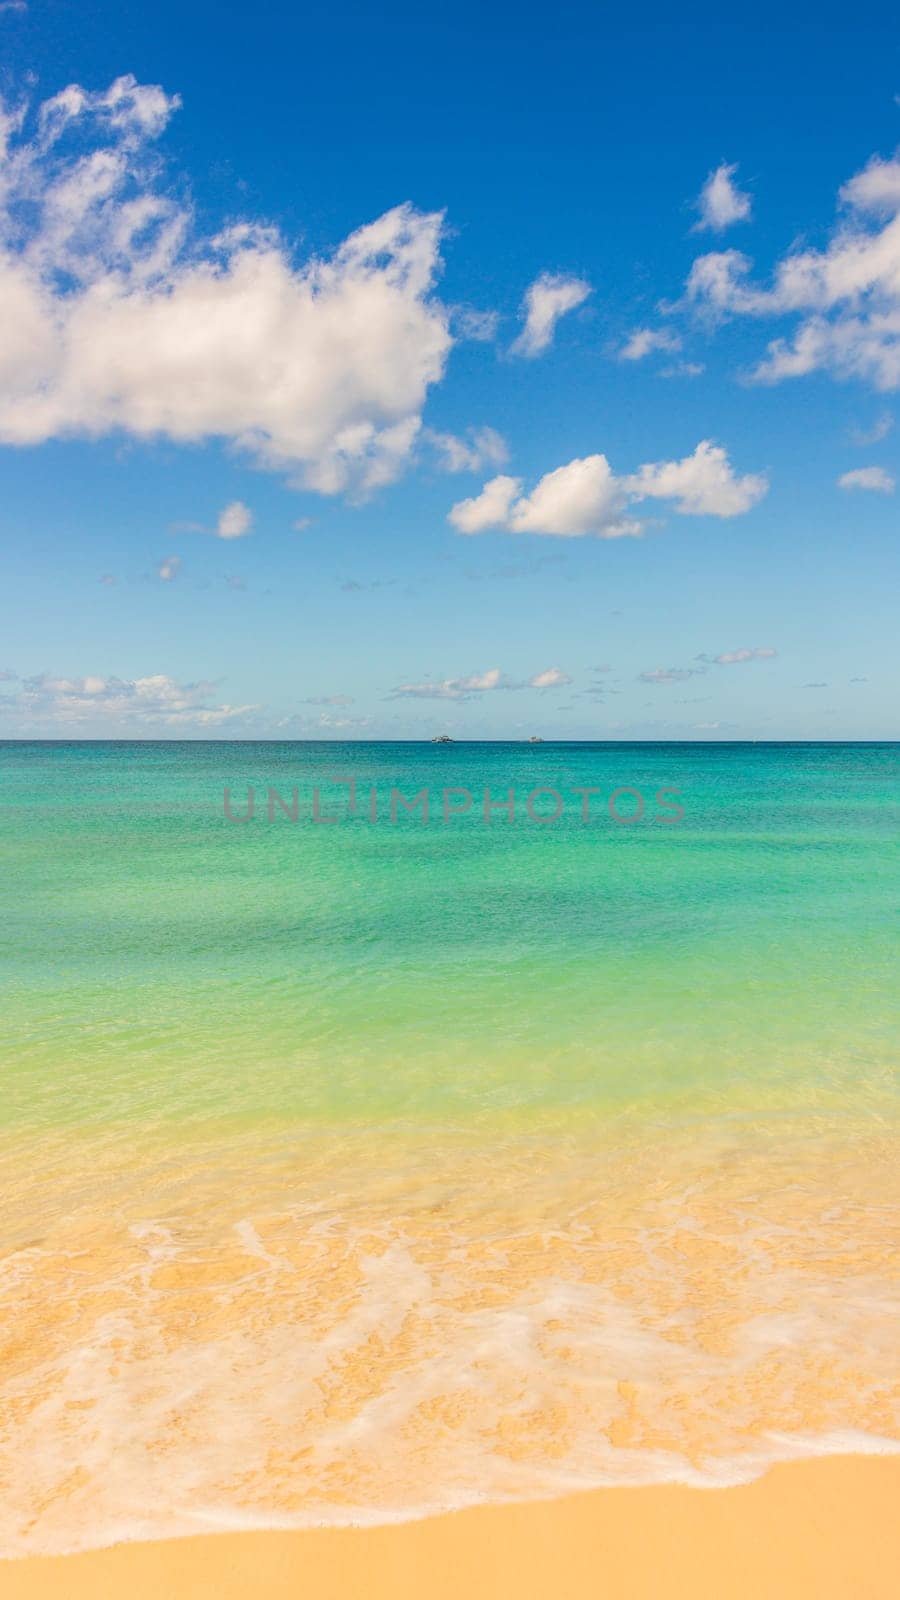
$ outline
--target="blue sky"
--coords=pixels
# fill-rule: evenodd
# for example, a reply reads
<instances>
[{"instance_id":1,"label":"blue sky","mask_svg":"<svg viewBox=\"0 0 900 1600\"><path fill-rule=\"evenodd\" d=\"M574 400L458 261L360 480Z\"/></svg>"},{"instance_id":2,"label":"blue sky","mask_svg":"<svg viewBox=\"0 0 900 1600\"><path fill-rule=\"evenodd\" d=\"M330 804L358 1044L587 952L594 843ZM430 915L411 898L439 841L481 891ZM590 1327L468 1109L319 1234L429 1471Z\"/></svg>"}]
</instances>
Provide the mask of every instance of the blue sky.
<instances>
[{"instance_id":1,"label":"blue sky","mask_svg":"<svg viewBox=\"0 0 900 1600\"><path fill-rule=\"evenodd\" d=\"M443 728L459 737L686 738L897 738L897 477L900 472L900 30L888 7L759 9L726 23L715 8L644 11L632 26L612 6L456 7L157 4L0 3L0 82L7 130L0 172L1 737L424 737Z\"/></svg>"}]
</instances>

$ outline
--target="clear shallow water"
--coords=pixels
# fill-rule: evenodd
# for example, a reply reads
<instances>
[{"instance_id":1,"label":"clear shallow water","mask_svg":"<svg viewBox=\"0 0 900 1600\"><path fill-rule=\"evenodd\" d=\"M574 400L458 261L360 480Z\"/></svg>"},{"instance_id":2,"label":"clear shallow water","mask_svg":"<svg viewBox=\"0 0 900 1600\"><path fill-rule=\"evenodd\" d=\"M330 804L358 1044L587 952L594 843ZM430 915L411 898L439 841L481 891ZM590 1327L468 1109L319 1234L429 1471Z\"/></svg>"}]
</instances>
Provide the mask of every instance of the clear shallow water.
<instances>
[{"instance_id":1,"label":"clear shallow water","mask_svg":"<svg viewBox=\"0 0 900 1600\"><path fill-rule=\"evenodd\" d=\"M0 1176L10 1200L0 1230L9 1332L0 1363L8 1486L5 1549L60 1548L207 1526L394 1516L485 1497L549 1493L576 1483L741 1477L783 1454L881 1444L896 1433L890 1356L897 1157L898 746L197 744L0 745L3 996ZM528 819L525 798L537 786L560 790L565 810L552 825ZM617 826L605 802L622 785L644 795L645 819ZM390 812L390 788L431 792L431 820ZM298 823L265 816L268 786L298 800ZM484 787L498 800L514 789L517 818L482 819ZM443 788L469 789L471 812L442 821ZM253 784L258 814L237 826L223 815L226 784L240 813ZM659 822L658 789L679 789L683 820ZM357 815L347 816L347 790L326 781L334 772L357 778ZM312 822L314 785L338 823ZM598 786L582 820L581 786Z\"/></svg>"}]
</instances>

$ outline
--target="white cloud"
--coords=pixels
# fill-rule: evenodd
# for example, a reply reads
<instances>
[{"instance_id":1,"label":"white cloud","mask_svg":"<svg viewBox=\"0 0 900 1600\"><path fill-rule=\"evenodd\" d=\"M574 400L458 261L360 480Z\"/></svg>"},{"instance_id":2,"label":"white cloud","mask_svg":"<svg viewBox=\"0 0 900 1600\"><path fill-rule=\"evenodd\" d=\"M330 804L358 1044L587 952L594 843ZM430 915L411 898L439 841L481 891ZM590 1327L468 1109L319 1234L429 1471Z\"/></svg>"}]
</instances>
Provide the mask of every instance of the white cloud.
<instances>
[{"instance_id":1,"label":"white cloud","mask_svg":"<svg viewBox=\"0 0 900 1600\"><path fill-rule=\"evenodd\" d=\"M447 310L434 296L442 218L402 204L349 236L332 255L297 264L276 231L240 224L209 240L193 236L193 217L184 204L162 192L149 143L161 134L178 101L127 76L97 95L73 85L38 108L30 139L18 114L0 119L0 442L19 446L72 435L95 437L121 430L137 438L165 437L180 442L220 439L247 451L257 463L324 493L364 493L401 473L414 445L427 392L442 376L451 341Z\"/></svg>"},{"instance_id":2,"label":"white cloud","mask_svg":"<svg viewBox=\"0 0 900 1600\"><path fill-rule=\"evenodd\" d=\"M558 667L551 667L538 672L526 681L516 680L501 672L500 668L494 667L482 673L463 677L401 684L394 689L388 698L416 698L461 701L479 697L485 693L495 691L518 691L531 688L540 690L568 685L572 682L571 677Z\"/></svg>"},{"instance_id":3,"label":"white cloud","mask_svg":"<svg viewBox=\"0 0 900 1600\"><path fill-rule=\"evenodd\" d=\"M552 344L557 322L562 316L581 305L591 293L590 283L578 278L545 272L539 276L526 292L522 308L524 327L521 333L510 348L512 353L530 358L540 355Z\"/></svg>"},{"instance_id":4,"label":"white cloud","mask_svg":"<svg viewBox=\"0 0 900 1600\"><path fill-rule=\"evenodd\" d=\"M522 495L520 479L500 475L487 483L479 496L458 503L449 512L449 522L463 534L474 534L500 527L514 533L531 533L564 537L594 536L607 539L642 534L644 524L627 514L630 505L649 499L668 499L678 514L711 515L727 518L746 512L766 494L768 483L762 475L735 476L725 449L703 440L691 455L680 461L649 463L634 475L616 478L604 454L578 458L542 477L530 495Z\"/></svg>"},{"instance_id":5,"label":"white cloud","mask_svg":"<svg viewBox=\"0 0 900 1600\"><path fill-rule=\"evenodd\" d=\"M239 500L235 500L224 507L218 518L216 532L219 538L227 540L237 539L245 535L251 530L253 523L253 514L248 506Z\"/></svg>"},{"instance_id":6,"label":"white cloud","mask_svg":"<svg viewBox=\"0 0 900 1600\"><path fill-rule=\"evenodd\" d=\"M759 312L766 308L765 296L761 292L746 288L744 281L751 268L750 260L740 251L731 249L709 253L699 257L693 262L686 285L686 299L691 303L702 305L705 310L718 315Z\"/></svg>"},{"instance_id":7,"label":"white cloud","mask_svg":"<svg viewBox=\"0 0 900 1600\"><path fill-rule=\"evenodd\" d=\"M706 675L710 666L725 666L759 660L767 660L777 658L778 651L769 647L744 647L716 655L703 653L695 658L698 665L686 667L657 668L641 672L638 676L639 681L656 685L683 682L693 677Z\"/></svg>"},{"instance_id":8,"label":"white cloud","mask_svg":"<svg viewBox=\"0 0 900 1600\"><path fill-rule=\"evenodd\" d=\"M495 311L484 311L468 306L457 306L452 308L452 321L453 331L462 339L477 342L490 342L495 339L499 322L499 314Z\"/></svg>"},{"instance_id":9,"label":"white cloud","mask_svg":"<svg viewBox=\"0 0 900 1600\"><path fill-rule=\"evenodd\" d=\"M737 222L749 219L751 212L751 197L738 189L733 180L738 165L722 163L708 176L696 204L701 218L695 226L695 231L709 230L722 231Z\"/></svg>"},{"instance_id":10,"label":"white cloud","mask_svg":"<svg viewBox=\"0 0 900 1600\"><path fill-rule=\"evenodd\" d=\"M451 509L448 519L458 532L470 535L506 525L511 505L519 493L522 481L514 477L499 475L486 484L479 495L459 502Z\"/></svg>"},{"instance_id":11,"label":"white cloud","mask_svg":"<svg viewBox=\"0 0 900 1600\"><path fill-rule=\"evenodd\" d=\"M511 508L507 526L514 532L544 533L565 537L576 537L591 533L607 538L640 532L638 525L623 518L624 495L622 486L614 476L605 455L599 454L581 459L576 459L542 477L531 494L516 501Z\"/></svg>"},{"instance_id":12,"label":"white cloud","mask_svg":"<svg viewBox=\"0 0 900 1600\"><path fill-rule=\"evenodd\" d=\"M508 448L500 433L488 426L469 429L466 438L430 429L425 430L423 436L437 451L442 469L452 473L465 471L476 472L488 465L503 465L508 458Z\"/></svg>"},{"instance_id":13,"label":"white cloud","mask_svg":"<svg viewBox=\"0 0 900 1600\"><path fill-rule=\"evenodd\" d=\"M844 473L837 480L838 486L844 490L859 490L879 492L885 494L892 494L895 489L895 478L882 467L873 466L852 470Z\"/></svg>"},{"instance_id":14,"label":"white cloud","mask_svg":"<svg viewBox=\"0 0 900 1600\"><path fill-rule=\"evenodd\" d=\"M157 569L157 575L163 581L168 582L172 581L177 577L182 565L181 558L176 555L163 558Z\"/></svg>"},{"instance_id":15,"label":"white cloud","mask_svg":"<svg viewBox=\"0 0 900 1600\"><path fill-rule=\"evenodd\" d=\"M499 668L494 667L481 674L477 674L466 679L459 680L464 690L482 691L496 689L501 685L503 678Z\"/></svg>"},{"instance_id":16,"label":"white cloud","mask_svg":"<svg viewBox=\"0 0 900 1600\"><path fill-rule=\"evenodd\" d=\"M561 687L571 684L573 679L559 667L552 667L535 674L529 681L529 687L541 689Z\"/></svg>"},{"instance_id":17,"label":"white cloud","mask_svg":"<svg viewBox=\"0 0 900 1600\"><path fill-rule=\"evenodd\" d=\"M631 334L619 353L619 360L632 362L641 360L654 351L675 352L681 348L682 341L678 335L667 329L639 328Z\"/></svg>"},{"instance_id":18,"label":"white cloud","mask_svg":"<svg viewBox=\"0 0 900 1600\"><path fill-rule=\"evenodd\" d=\"M679 514L713 515L727 518L745 513L765 495L769 484L764 476L751 474L735 477L725 450L707 440L700 443L691 455L677 462L662 462L643 466L635 476L625 481L636 499L648 498L672 499Z\"/></svg>"},{"instance_id":19,"label":"white cloud","mask_svg":"<svg viewBox=\"0 0 900 1600\"><path fill-rule=\"evenodd\" d=\"M405 683L396 687L389 698L399 698L403 697L450 700L464 700L481 693L501 687L503 676L499 668L493 668L480 674L437 681L428 680L418 683Z\"/></svg>"},{"instance_id":20,"label":"white cloud","mask_svg":"<svg viewBox=\"0 0 900 1600\"><path fill-rule=\"evenodd\" d=\"M793 336L774 339L752 375L759 381L774 382L824 369L840 378L859 377L886 391L900 387L900 158L888 162L875 158L842 188L838 197L844 210L825 249L795 249L777 264L770 287L759 287L751 280L751 261L737 250L715 252L696 259L687 282L687 300L718 316L799 316Z\"/></svg>"},{"instance_id":21,"label":"white cloud","mask_svg":"<svg viewBox=\"0 0 900 1600\"><path fill-rule=\"evenodd\" d=\"M874 156L864 169L841 187L840 198L843 202L862 211L866 211L886 217L894 216L900 208L900 160L886 161Z\"/></svg>"},{"instance_id":22,"label":"white cloud","mask_svg":"<svg viewBox=\"0 0 900 1600\"><path fill-rule=\"evenodd\" d=\"M170 524L170 531L182 534L211 534L216 537L226 540L241 538L251 530L254 520L254 514L244 502L236 500L227 505L221 510L214 526L195 521L182 519ZM297 527L312 520L307 518L293 525Z\"/></svg>"},{"instance_id":23,"label":"white cloud","mask_svg":"<svg viewBox=\"0 0 900 1600\"><path fill-rule=\"evenodd\" d=\"M214 702L215 683L180 684L162 673L131 680L93 675L69 679L42 674L23 680L16 694L0 696L0 715L12 715L20 726L35 723L135 727L201 728L219 726L258 709L251 705L238 706Z\"/></svg>"}]
</instances>

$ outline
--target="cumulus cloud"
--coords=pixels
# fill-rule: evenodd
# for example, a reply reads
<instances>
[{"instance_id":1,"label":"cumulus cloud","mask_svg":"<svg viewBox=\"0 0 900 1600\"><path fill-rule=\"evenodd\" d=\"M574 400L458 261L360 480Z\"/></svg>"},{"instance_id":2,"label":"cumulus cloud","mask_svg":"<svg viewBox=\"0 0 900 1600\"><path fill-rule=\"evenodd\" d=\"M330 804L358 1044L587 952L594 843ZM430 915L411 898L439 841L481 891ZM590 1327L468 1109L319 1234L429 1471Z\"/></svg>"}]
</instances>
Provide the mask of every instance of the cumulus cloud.
<instances>
[{"instance_id":1,"label":"cumulus cloud","mask_svg":"<svg viewBox=\"0 0 900 1600\"><path fill-rule=\"evenodd\" d=\"M343 694L333 694L335 695L307 697L302 703L308 705L327 707L341 707L350 705L354 703L354 697Z\"/></svg>"},{"instance_id":2,"label":"cumulus cloud","mask_svg":"<svg viewBox=\"0 0 900 1600\"><path fill-rule=\"evenodd\" d=\"M752 375L758 381L773 383L822 369L840 378L860 378L885 391L900 388L900 159L886 161L875 158L839 191L841 214L825 249L794 249L777 264L770 285L761 287L752 280L750 259L736 250L714 252L695 260L686 287L687 300L715 316L798 317L793 335L772 340Z\"/></svg>"},{"instance_id":3,"label":"cumulus cloud","mask_svg":"<svg viewBox=\"0 0 900 1600\"><path fill-rule=\"evenodd\" d=\"M581 305L591 293L591 286L584 279L545 272L539 276L526 292L522 308L524 328L511 347L511 353L532 359L544 352L552 343L557 323L562 316Z\"/></svg>"},{"instance_id":4,"label":"cumulus cloud","mask_svg":"<svg viewBox=\"0 0 900 1600\"><path fill-rule=\"evenodd\" d=\"M703 440L691 455L679 461L649 463L630 476L615 477L605 454L576 459L543 476L530 494L522 494L522 479L499 475L485 485L480 495L457 503L449 512L449 521L461 534L476 534L497 527L513 532L572 537L592 535L606 539L642 535L643 524L628 514L629 505L650 499L670 500L677 514L711 515L727 518L747 512L767 492L767 480L761 475L736 476L724 448Z\"/></svg>"},{"instance_id":5,"label":"cumulus cloud","mask_svg":"<svg viewBox=\"0 0 900 1600\"><path fill-rule=\"evenodd\" d=\"M671 330L661 329L639 328L632 333L619 352L619 360L633 362L641 360L654 351L675 352L681 348L681 338Z\"/></svg>"},{"instance_id":6,"label":"cumulus cloud","mask_svg":"<svg viewBox=\"0 0 900 1600\"><path fill-rule=\"evenodd\" d=\"M189 207L165 191L153 147L179 102L157 86L140 85L129 75L97 94L73 85L42 104L30 120L20 111L0 110L0 442L19 446L72 435L97 437L120 430L137 438L165 437L181 443L217 438L245 451L258 463L322 493L365 492L398 477L414 447L428 389L441 378L452 341L447 310L434 295L442 217L403 204L354 232L330 255L299 263L275 230L238 223L212 239L198 237Z\"/></svg>"},{"instance_id":7,"label":"cumulus cloud","mask_svg":"<svg viewBox=\"0 0 900 1600\"><path fill-rule=\"evenodd\" d=\"M709 441L702 441L691 455L680 461L644 465L628 482L633 496L638 499L653 498L674 500L676 511L682 514L714 515L727 518L745 513L763 497L769 487L764 476L751 474L735 477L725 450Z\"/></svg>"},{"instance_id":8,"label":"cumulus cloud","mask_svg":"<svg viewBox=\"0 0 900 1600\"><path fill-rule=\"evenodd\" d=\"M622 486L613 474L606 457L600 454L571 462L543 476L530 495L521 497L511 507L508 522L511 531L550 534L567 537L598 533L607 538L639 532L638 525L623 517L624 496Z\"/></svg>"},{"instance_id":9,"label":"cumulus cloud","mask_svg":"<svg viewBox=\"0 0 900 1600\"><path fill-rule=\"evenodd\" d=\"M449 433L444 433L431 429L425 429L424 437L437 453L442 469L451 473L467 471L476 472L489 465L503 465L508 458L508 448L500 433L488 426L469 429L465 438Z\"/></svg>"},{"instance_id":10,"label":"cumulus cloud","mask_svg":"<svg viewBox=\"0 0 900 1600\"><path fill-rule=\"evenodd\" d=\"M459 502L451 508L448 519L458 532L471 535L506 525L512 503L520 493L522 479L501 475L486 483L479 495Z\"/></svg>"},{"instance_id":11,"label":"cumulus cloud","mask_svg":"<svg viewBox=\"0 0 900 1600\"><path fill-rule=\"evenodd\" d=\"M891 495L895 489L895 479L886 469L876 466L871 466L848 471L841 475L837 481L839 487L844 490L855 490L872 491Z\"/></svg>"},{"instance_id":12,"label":"cumulus cloud","mask_svg":"<svg viewBox=\"0 0 900 1600\"><path fill-rule=\"evenodd\" d=\"M590 533L606 538L641 533L640 525L622 515L626 499L622 485L614 476L605 455L600 454L571 462L543 476L530 495L521 494L521 479L502 476L487 482L479 496L459 503L449 512L449 521L462 534L476 534L492 528L504 528L511 532L547 534L563 537L579 537Z\"/></svg>"},{"instance_id":13,"label":"cumulus cloud","mask_svg":"<svg viewBox=\"0 0 900 1600\"><path fill-rule=\"evenodd\" d=\"M14 718L18 724L49 723L77 727L85 724L141 729L155 727L199 729L219 726L257 710L256 706L215 703L216 684L203 682L180 684L163 673L132 679L91 675L72 679L42 674L22 680L17 692L0 696L0 715Z\"/></svg>"},{"instance_id":14,"label":"cumulus cloud","mask_svg":"<svg viewBox=\"0 0 900 1600\"><path fill-rule=\"evenodd\" d=\"M235 500L224 507L219 516L216 528L217 536L222 539L230 540L242 537L251 530L253 523L253 514L248 506L239 500Z\"/></svg>"},{"instance_id":15,"label":"cumulus cloud","mask_svg":"<svg viewBox=\"0 0 900 1600\"><path fill-rule=\"evenodd\" d=\"M751 212L751 199L749 195L739 190L734 182L737 165L722 163L708 176L696 203L700 216L694 231L722 231L735 223L749 219Z\"/></svg>"},{"instance_id":16,"label":"cumulus cloud","mask_svg":"<svg viewBox=\"0 0 900 1600\"><path fill-rule=\"evenodd\" d=\"M170 531L182 534L210 534L225 540L241 538L252 529L254 518L253 512L243 501L235 500L227 505L221 510L214 526L191 520L180 520L170 524Z\"/></svg>"},{"instance_id":17,"label":"cumulus cloud","mask_svg":"<svg viewBox=\"0 0 900 1600\"><path fill-rule=\"evenodd\" d=\"M171 582L177 577L182 565L181 558L175 555L164 558L158 565L157 574L160 579L165 582Z\"/></svg>"},{"instance_id":18,"label":"cumulus cloud","mask_svg":"<svg viewBox=\"0 0 900 1600\"><path fill-rule=\"evenodd\" d=\"M479 697L485 693L498 690L517 691L530 688L540 690L564 686L572 682L571 678L559 667L546 668L524 681L513 679L495 667L482 673L463 677L402 684L396 687L388 698L416 698L461 701Z\"/></svg>"}]
</instances>

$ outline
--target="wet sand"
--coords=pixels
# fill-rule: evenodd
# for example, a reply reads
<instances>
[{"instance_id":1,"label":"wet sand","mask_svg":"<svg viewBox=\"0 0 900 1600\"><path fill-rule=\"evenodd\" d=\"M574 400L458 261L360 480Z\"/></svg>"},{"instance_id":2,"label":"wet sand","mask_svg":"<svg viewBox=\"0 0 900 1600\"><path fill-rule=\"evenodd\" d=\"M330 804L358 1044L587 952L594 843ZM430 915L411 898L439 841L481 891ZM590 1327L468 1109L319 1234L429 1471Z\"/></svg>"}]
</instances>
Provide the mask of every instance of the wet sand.
<instances>
[{"instance_id":1,"label":"wet sand","mask_svg":"<svg viewBox=\"0 0 900 1600\"><path fill-rule=\"evenodd\" d=\"M6 1600L192 1600L215 1594L218 1600L278 1600L302 1596L314 1600L475 1600L655 1600L682 1596L700 1600L884 1600L900 1591L900 1456L847 1456L781 1464L753 1483L718 1491L675 1486L598 1490L546 1502L482 1507L403 1524L296 1532L224 1533L0 1564L0 1588Z\"/></svg>"}]
</instances>

